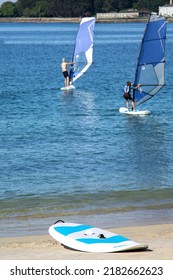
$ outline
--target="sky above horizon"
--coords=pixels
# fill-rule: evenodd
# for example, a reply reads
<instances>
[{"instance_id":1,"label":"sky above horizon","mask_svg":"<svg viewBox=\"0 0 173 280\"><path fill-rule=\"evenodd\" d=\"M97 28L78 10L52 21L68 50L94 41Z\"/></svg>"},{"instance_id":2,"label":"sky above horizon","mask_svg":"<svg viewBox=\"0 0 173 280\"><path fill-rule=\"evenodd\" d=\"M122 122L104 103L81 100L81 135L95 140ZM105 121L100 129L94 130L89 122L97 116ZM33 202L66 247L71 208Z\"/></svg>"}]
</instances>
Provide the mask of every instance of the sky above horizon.
<instances>
[{"instance_id":1,"label":"sky above horizon","mask_svg":"<svg viewBox=\"0 0 173 280\"><path fill-rule=\"evenodd\" d=\"M18 0L0 0L0 5L5 2L9 1L12 2L16 2Z\"/></svg>"}]
</instances>

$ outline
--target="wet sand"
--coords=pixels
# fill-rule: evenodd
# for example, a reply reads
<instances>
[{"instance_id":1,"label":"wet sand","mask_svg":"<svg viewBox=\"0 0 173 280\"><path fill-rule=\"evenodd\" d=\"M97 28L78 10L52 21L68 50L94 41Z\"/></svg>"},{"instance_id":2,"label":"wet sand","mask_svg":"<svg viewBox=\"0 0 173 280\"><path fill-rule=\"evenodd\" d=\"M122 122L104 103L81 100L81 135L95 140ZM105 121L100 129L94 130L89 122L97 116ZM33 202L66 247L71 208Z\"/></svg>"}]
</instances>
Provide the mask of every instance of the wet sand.
<instances>
[{"instance_id":1,"label":"wet sand","mask_svg":"<svg viewBox=\"0 0 173 280\"><path fill-rule=\"evenodd\" d=\"M148 245L148 249L143 251L139 251L116 253L90 253L77 251L68 249L63 246L49 235L28 236L7 238L0 238L0 260L173 260L173 224L161 224L159 225L155 225L143 226L120 228L108 229L114 232L123 235L137 242Z\"/></svg>"}]
</instances>

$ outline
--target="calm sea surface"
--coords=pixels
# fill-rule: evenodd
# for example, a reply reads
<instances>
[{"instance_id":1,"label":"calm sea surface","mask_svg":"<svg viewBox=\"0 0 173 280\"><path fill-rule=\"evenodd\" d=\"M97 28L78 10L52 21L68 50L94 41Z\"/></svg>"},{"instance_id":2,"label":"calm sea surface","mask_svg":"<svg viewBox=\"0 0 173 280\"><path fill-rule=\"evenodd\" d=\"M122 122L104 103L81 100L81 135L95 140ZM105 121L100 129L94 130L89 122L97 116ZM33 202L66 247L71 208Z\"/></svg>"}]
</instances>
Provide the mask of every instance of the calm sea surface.
<instances>
[{"instance_id":1,"label":"calm sea surface","mask_svg":"<svg viewBox=\"0 0 173 280\"><path fill-rule=\"evenodd\" d=\"M96 24L94 42L94 63L85 75L75 82L76 90L68 93L58 90L64 83L60 67L62 56L71 61L78 24L72 23L0 23L0 163L0 236L9 236L37 234L47 234L48 227L58 219L68 221L85 223L105 227L116 227L164 222L168 223L173 221L173 91L173 24L169 23L167 27L166 61L166 86L152 100L140 107L149 109L153 114L143 117L126 116L119 113L119 107L124 106L125 102L122 96L124 84L128 80L134 81L135 68L141 41L145 27L145 23L103 24Z\"/></svg>"}]
</instances>

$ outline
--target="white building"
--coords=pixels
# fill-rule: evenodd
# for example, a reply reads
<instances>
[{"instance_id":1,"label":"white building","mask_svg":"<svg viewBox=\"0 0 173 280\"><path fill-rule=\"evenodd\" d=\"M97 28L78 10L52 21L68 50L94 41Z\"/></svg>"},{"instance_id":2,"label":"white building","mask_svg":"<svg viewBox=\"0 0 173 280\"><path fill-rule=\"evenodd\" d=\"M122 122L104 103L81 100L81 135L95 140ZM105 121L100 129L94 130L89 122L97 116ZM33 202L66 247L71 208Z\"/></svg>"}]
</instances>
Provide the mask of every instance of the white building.
<instances>
[{"instance_id":1,"label":"white building","mask_svg":"<svg viewBox=\"0 0 173 280\"><path fill-rule=\"evenodd\" d=\"M159 7L159 15L164 16L173 17L173 9L172 0L170 0L170 4L165 5L161 7Z\"/></svg>"},{"instance_id":2,"label":"white building","mask_svg":"<svg viewBox=\"0 0 173 280\"><path fill-rule=\"evenodd\" d=\"M119 12L121 13L114 12L102 13L98 13L96 14L96 18L99 20L104 20L122 18L134 18L139 17L139 12L135 12L137 11L133 12Z\"/></svg>"}]
</instances>

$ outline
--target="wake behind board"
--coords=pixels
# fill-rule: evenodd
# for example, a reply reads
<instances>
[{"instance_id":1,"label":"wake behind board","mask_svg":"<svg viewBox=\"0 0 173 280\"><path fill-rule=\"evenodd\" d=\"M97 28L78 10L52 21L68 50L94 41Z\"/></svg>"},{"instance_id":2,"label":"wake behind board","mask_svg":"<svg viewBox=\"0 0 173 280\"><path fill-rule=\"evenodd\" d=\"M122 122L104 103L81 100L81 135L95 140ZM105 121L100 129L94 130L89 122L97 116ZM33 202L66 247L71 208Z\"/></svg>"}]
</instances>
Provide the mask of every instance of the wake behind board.
<instances>
[{"instance_id":1,"label":"wake behind board","mask_svg":"<svg viewBox=\"0 0 173 280\"><path fill-rule=\"evenodd\" d=\"M138 243L129 239L125 237L111 232L106 230L87 225L83 224L70 223L66 223L62 221L58 221L53 225L49 227L49 233L54 239L58 241L63 245L69 248L81 251L90 252L117 252L137 250L144 250L148 248L148 246L143 244Z\"/></svg>"},{"instance_id":2,"label":"wake behind board","mask_svg":"<svg viewBox=\"0 0 173 280\"><path fill-rule=\"evenodd\" d=\"M119 110L120 113L131 115L148 115L152 113L148 110L128 110L128 109L124 107L120 107Z\"/></svg>"},{"instance_id":3,"label":"wake behind board","mask_svg":"<svg viewBox=\"0 0 173 280\"><path fill-rule=\"evenodd\" d=\"M71 85L67 87L61 87L60 90L64 90L69 91L75 89L75 86Z\"/></svg>"}]
</instances>

